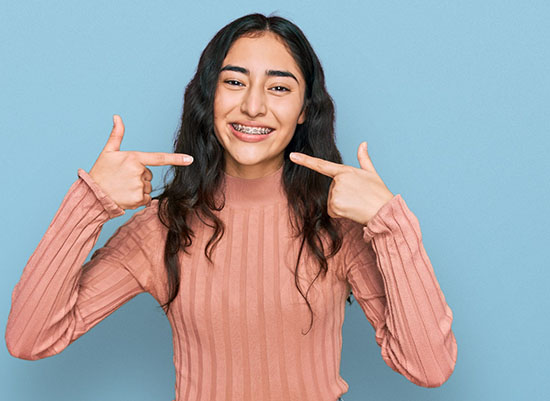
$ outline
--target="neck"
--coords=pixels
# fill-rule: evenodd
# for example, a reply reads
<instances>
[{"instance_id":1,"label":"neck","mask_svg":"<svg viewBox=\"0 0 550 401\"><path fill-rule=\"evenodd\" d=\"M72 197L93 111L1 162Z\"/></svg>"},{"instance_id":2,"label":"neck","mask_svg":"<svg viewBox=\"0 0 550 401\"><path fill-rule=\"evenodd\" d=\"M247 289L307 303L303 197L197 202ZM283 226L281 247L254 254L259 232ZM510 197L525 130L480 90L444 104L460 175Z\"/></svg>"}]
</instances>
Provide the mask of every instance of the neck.
<instances>
[{"instance_id":1,"label":"neck","mask_svg":"<svg viewBox=\"0 0 550 401\"><path fill-rule=\"evenodd\" d=\"M242 206L251 207L286 202L286 195L284 192L282 179L284 164L275 171L262 177L256 178L247 178L237 177L224 172L224 181L223 185L227 204L234 206Z\"/></svg>"}]
</instances>

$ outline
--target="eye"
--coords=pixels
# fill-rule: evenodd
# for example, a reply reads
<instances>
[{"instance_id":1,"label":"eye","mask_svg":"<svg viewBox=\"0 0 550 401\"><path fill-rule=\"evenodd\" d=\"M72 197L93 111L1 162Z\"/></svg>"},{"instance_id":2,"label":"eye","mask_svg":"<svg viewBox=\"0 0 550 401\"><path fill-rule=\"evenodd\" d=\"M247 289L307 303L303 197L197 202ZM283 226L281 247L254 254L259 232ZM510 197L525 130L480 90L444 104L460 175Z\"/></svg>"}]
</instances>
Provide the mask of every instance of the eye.
<instances>
[{"instance_id":1,"label":"eye","mask_svg":"<svg viewBox=\"0 0 550 401\"><path fill-rule=\"evenodd\" d=\"M289 89L283 86L276 86L271 89L274 89L279 92L289 91Z\"/></svg>"},{"instance_id":2,"label":"eye","mask_svg":"<svg viewBox=\"0 0 550 401\"><path fill-rule=\"evenodd\" d=\"M236 80L225 80L224 83L227 83L233 86L240 86L243 84Z\"/></svg>"}]
</instances>

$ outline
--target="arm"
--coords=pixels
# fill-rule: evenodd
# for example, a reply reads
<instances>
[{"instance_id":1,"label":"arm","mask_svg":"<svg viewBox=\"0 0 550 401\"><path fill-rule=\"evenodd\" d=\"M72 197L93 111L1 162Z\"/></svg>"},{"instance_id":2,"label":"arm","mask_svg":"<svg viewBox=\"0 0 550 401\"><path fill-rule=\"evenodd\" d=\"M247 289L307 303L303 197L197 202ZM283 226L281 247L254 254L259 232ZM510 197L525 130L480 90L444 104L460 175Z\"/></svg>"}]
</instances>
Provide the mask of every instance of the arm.
<instances>
[{"instance_id":1,"label":"arm","mask_svg":"<svg viewBox=\"0 0 550 401\"><path fill-rule=\"evenodd\" d=\"M96 250L90 261L82 265L98 238L103 224L112 218L124 214L124 210L108 197L84 170L78 169L79 178L70 188L46 232L28 261L20 280L14 288L5 337L9 353L18 358L33 360L47 357L58 353L131 298L144 291L145 276L132 272L144 270L148 260L132 232L138 227L138 212L114 233L103 248ZM131 254L132 271L128 263Z\"/></svg>"},{"instance_id":2,"label":"arm","mask_svg":"<svg viewBox=\"0 0 550 401\"><path fill-rule=\"evenodd\" d=\"M363 241L355 241L347 269L347 279L358 302L375 331L375 337L384 360L391 368L419 386L434 387L442 385L453 372L457 356L457 343L451 328L453 316L438 283L423 245L419 223L415 215L408 208L399 193L383 206L363 229Z\"/></svg>"}]
</instances>

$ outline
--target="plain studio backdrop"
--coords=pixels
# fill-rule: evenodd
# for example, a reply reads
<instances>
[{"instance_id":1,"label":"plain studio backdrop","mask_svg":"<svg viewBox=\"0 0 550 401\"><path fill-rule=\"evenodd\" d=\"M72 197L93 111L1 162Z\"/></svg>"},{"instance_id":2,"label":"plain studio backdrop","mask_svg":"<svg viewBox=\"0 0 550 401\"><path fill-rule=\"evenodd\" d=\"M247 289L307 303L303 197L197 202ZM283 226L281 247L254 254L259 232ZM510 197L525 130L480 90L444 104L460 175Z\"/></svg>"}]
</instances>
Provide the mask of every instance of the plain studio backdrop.
<instances>
[{"instance_id":1,"label":"plain studio backdrop","mask_svg":"<svg viewBox=\"0 0 550 401\"><path fill-rule=\"evenodd\" d=\"M184 88L194 73L201 50L223 25L249 12L276 13L301 26L321 60L336 107L337 142L346 163L357 167L356 150L361 141L368 141L369 154L379 174L393 194L400 193L420 222L424 244L454 318L453 329L459 346L455 373L440 388L420 388L391 370L382 359L373 330L357 303L346 307L341 374L351 387L344 400L446 400L541 400L550 393L547 369L550 353L547 345L549 296L548 228L550 101L550 4L546 1L303 1L241 1L237 2L201 1L81 1L3 1L0 8L0 112L2 195L0 317L3 337L10 306L12 290L71 184L76 180L78 167L89 171L107 140L115 113L121 115L127 130L120 150L170 151L182 108ZM173 400L175 379L170 325L151 295L142 293L56 356L32 362L11 358L4 344L0 349L0 399L54 401ZM106 223L94 250L101 246L135 211ZM160 187L166 167L152 167L154 187Z\"/></svg>"}]
</instances>

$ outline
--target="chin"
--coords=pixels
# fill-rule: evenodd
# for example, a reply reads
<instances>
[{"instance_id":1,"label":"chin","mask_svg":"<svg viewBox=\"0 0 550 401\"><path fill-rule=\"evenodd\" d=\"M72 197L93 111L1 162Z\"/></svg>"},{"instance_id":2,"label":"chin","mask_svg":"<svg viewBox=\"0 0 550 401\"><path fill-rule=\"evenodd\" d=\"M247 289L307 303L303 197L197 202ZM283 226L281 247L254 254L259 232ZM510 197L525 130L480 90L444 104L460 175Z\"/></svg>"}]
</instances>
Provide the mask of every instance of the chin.
<instances>
[{"instance_id":1,"label":"chin","mask_svg":"<svg viewBox=\"0 0 550 401\"><path fill-rule=\"evenodd\" d=\"M247 165L255 165L266 161L270 159L267 155L260 153L247 151L243 152L238 152L235 154L231 154L232 159L238 164Z\"/></svg>"},{"instance_id":2,"label":"chin","mask_svg":"<svg viewBox=\"0 0 550 401\"><path fill-rule=\"evenodd\" d=\"M235 158L234 161L237 165L244 166L255 166L260 165L265 162L267 160L263 158L259 158L253 157L251 158Z\"/></svg>"}]
</instances>

